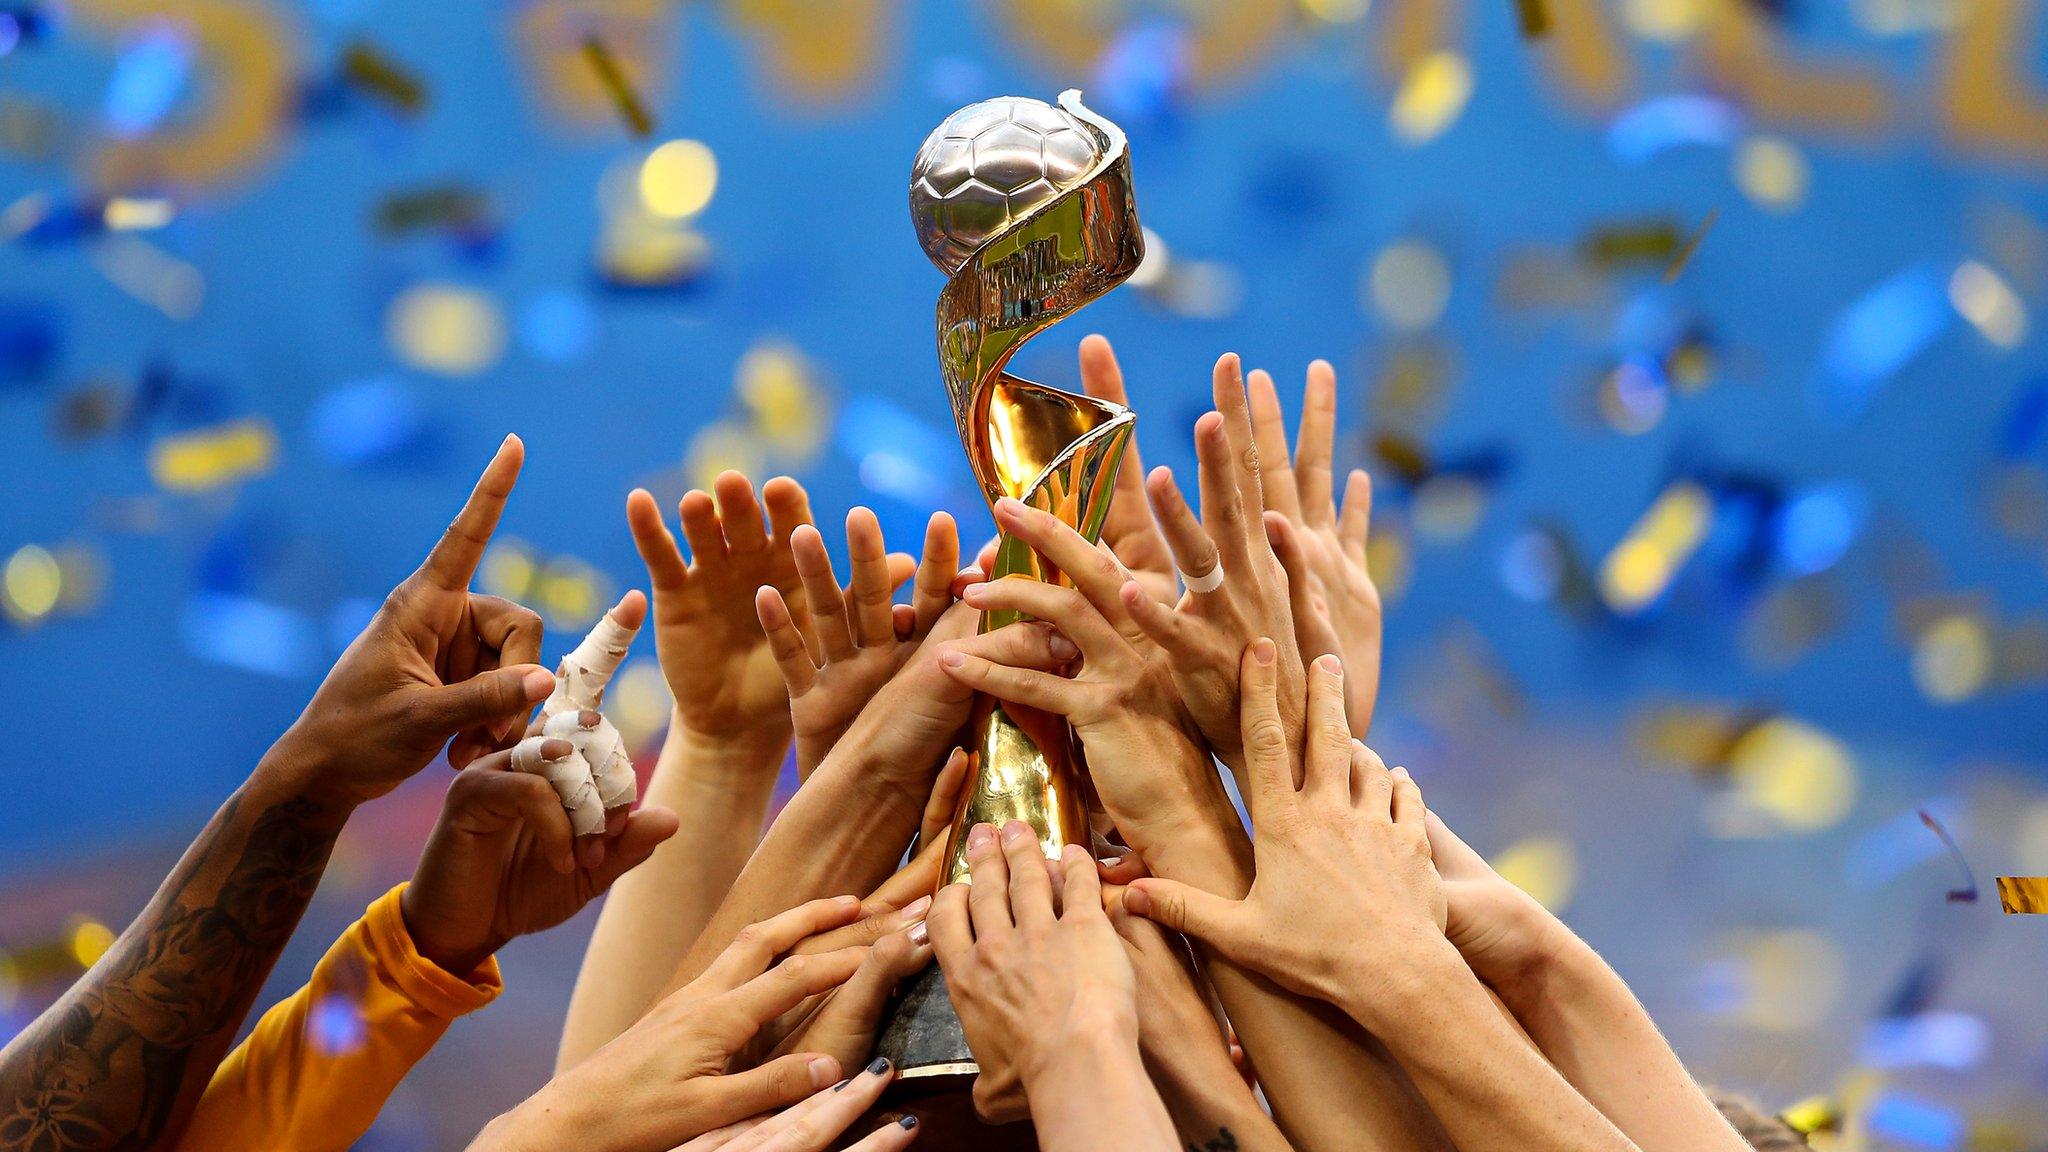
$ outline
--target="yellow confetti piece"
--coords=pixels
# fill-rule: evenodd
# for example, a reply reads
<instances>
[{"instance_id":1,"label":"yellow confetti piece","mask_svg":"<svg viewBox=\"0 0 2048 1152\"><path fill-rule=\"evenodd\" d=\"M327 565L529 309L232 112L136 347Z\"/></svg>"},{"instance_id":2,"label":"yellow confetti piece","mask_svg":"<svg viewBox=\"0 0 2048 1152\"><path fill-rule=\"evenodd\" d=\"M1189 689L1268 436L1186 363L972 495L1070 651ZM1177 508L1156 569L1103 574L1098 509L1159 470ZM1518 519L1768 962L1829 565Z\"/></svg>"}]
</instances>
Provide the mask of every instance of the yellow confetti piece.
<instances>
[{"instance_id":1,"label":"yellow confetti piece","mask_svg":"<svg viewBox=\"0 0 2048 1152\"><path fill-rule=\"evenodd\" d=\"M1390 123L1396 135L1408 143L1418 145L1436 138L1456 122L1472 95L1475 80L1469 63L1459 54L1440 50L1425 56L1409 69L1397 92L1390 110Z\"/></svg>"},{"instance_id":2,"label":"yellow confetti piece","mask_svg":"<svg viewBox=\"0 0 2048 1152\"><path fill-rule=\"evenodd\" d=\"M83 968L90 968L110 949L115 940L115 933L105 925L93 920L84 920L76 925L70 936L69 947L72 958Z\"/></svg>"},{"instance_id":3,"label":"yellow confetti piece","mask_svg":"<svg viewBox=\"0 0 2048 1152\"><path fill-rule=\"evenodd\" d=\"M55 557L48 550L30 543L19 548L9 558L4 569L4 578L0 578L0 605L8 618L18 624L34 624L49 614L59 602L62 586L62 570Z\"/></svg>"},{"instance_id":4,"label":"yellow confetti piece","mask_svg":"<svg viewBox=\"0 0 2048 1152\"><path fill-rule=\"evenodd\" d=\"M1798 207L1805 197L1808 181L1808 165L1802 153L1791 142L1775 137L1756 137L1743 142L1735 157L1735 173L1738 186L1751 201L1771 211L1788 212Z\"/></svg>"},{"instance_id":5,"label":"yellow confetti piece","mask_svg":"<svg viewBox=\"0 0 2048 1152\"><path fill-rule=\"evenodd\" d=\"M1496 872L1553 912L1561 912L1568 906L1575 890L1577 877L1577 859L1575 847L1570 841L1559 837L1534 837L1517 842L1505 849L1491 862Z\"/></svg>"},{"instance_id":6,"label":"yellow confetti piece","mask_svg":"<svg viewBox=\"0 0 2048 1152\"><path fill-rule=\"evenodd\" d=\"M1703 541L1712 518L1713 500L1701 486L1690 482L1680 482L1665 491L1603 562L1600 578L1602 594L1612 608L1624 616L1640 612L1660 597L1677 573Z\"/></svg>"},{"instance_id":7,"label":"yellow confetti piece","mask_svg":"<svg viewBox=\"0 0 2048 1152\"><path fill-rule=\"evenodd\" d=\"M1949 283L1949 298L1956 311L1973 325L1985 339L2001 349L2010 350L2019 346L2027 338L2028 318L2024 302L2003 277L1982 263L1972 260L1958 266Z\"/></svg>"},{"instance_id":8,"label":"yellow confetti piece","mask_svg":"<svg viewBox=\"0 0 2048 1152\"><path fill-rule=\"evenodd\" d=\"M148 464L153 481L165 491L188 493L209 490L265 473L275 465L277 454L277 437L268 422L261 419L249 419L207 429L164 437L153 443Z\"/></svg>"},{"instance_id":9,"label":"yellow confetti piece","mask_svg":"<svg viewBox=\"0 0 2048 1152\"><path fill-rule=\"evenodd\" d=\"M687 219L701 213L712 200L718 181L718 165L713 151L699 140L677 139L663 144L650 153L641 166L638 178L639 196L646 210L656 216L673 220Z\"/></svg>"},{"instance_id":10,"label":"yellow confetti piece","mask_svg":"<svg viewBox=\"0 0 2048 1152\"><path fill-rule=\"evenodd\" d=\"M1704 14L1705 0L1625 0L1622 9L1623 21L1634 34L1647 40L1663 43L1673 43L1689 38L1698 30Z\"/></svg>"},{"instance_id":11,"label":"yellow confetti piece","mask_svg":"<svg viewBox=\"0 0 2048 1152\"><path fill-rule=\"evenodd\" d=\"M506 341L506 326L496 303L483 292L448 285L422 284L410 288L393 300L386 317L387 335L397 355L414 367L450 376L471 376L491 367L502 355Z\"/></svg>"},{"instance_id":12,"label":"yellow confetti piece","mask_svg":"<svg viewBox=\"0 0 2048 1152\"><path fill-rule=\"evenodd\" d=\"M1851 811L1859 788L1853 758L1838 738L1809 724L1789 717L1775 717L1751 727L1728 751L1727 767L1740 801L1773 819L1781 828L1796 831L1818 831L1839 824Z\"/></svg>"},{"instance_id":13,"label":"yellow confetti piece","mask_svg":"<svg viewBox=\"0 0 2048 1152\"><path fill-rule=\"evenodd\" d=\"M1999 876L1996 880L2002 911L2007 914L2048 914L2048 877L2019 877Z\"/></svg>"},{"instance_id":14,"label":"yellow confetti piece","mask_svg":"<svg viewBox=\"0 0 2048 1152\"><path fill-rule=\"evenodd\" d=\"M1975 613L1959 613L1941 617L1919 631L1915 641L1911 665L1914 682L1930 700L1945 704L1960 703L1978 694L1989 684L1994 668L1994 648L1987 622Z\"/></svg>"}]
</instances>

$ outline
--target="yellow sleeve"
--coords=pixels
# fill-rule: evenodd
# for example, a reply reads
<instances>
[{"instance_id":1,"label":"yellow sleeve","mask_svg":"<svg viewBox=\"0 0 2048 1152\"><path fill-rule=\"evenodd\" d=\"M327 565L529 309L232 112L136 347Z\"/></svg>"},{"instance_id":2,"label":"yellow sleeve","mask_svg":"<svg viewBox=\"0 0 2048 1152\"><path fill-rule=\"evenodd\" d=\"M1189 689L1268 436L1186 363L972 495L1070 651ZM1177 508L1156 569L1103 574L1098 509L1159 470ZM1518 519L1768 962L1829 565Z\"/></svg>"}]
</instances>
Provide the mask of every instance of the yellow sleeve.
<instances>
[{"instance_id":1,"label":"yellow sleeve","mask_svg":"<svg viewBox=\"0 0 2048 1152\"><path fill-rule=\"evenodd\" d=\"M373 903L362 918L346 930L317 965L307 985L266 1013L248 1039L230 1053L207 1085L190 1126L176 1147L179 1152L261 1148L273 1152L345 1152L367 1131L393 1089L455 1019L492 1001L503 987L495 958L461 980L418 955L402 921L402 884Z\"/></svg>"}]
</instances>

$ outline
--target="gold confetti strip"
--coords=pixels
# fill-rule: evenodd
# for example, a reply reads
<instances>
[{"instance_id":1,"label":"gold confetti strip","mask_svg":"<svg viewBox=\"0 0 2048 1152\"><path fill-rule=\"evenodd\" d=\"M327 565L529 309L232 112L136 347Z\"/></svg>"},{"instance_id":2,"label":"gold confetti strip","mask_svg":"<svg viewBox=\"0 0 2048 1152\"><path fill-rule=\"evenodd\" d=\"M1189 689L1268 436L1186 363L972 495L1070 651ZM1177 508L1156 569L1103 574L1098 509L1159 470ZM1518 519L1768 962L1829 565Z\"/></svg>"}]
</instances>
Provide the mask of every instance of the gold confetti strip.
<instances>
[{"instance_id":1,"label":"gold confetti strip","mask_svg":"<svg viewBox=\"0 0 2048 1152\"><path fill-rule=\"evenodd\" d=\"M1674 283L1689 263L1709 231L1718 220L1719 210L1718 206L1709 211L1698 228L1677 251L1666 270L1663 279L1666 284Z\"/></svg>"},{"instance_id":2,"label":"gold confetti strip","mask_svg":"<svg viewBox=\"0 0 2048 1152\"><path fill-rule=\"evenodd\" d=\"M275 464L278 448L275 432L266 420L250 419L162 438L151 447L148 470L159 487L171 492L196 492L212 489L267 472Z\"/></svg>"},{"instance_id":3,"label":"gold confetti strip","mask_svg":"<svg viewBox=\"0 0 2048 1152\"><path fill-rule=\"evenodd\" d=\"M1539 39L1547 36L1552 26L1546 0L1516 0L1516 4L1520 33L1526 39Z\"/></svg>"},{"instance_id":4,"label":"gold confetti strip","mask_svg":"<svg viewBox=\"0 0 2048 1152\"><path fill-rule=\"evenodd\" d=\"M623 71L604 43L596 35L586 35L582 41L582 51L599 80L610 96L634 137L644 138L652 134L654 126L650 114L630 85Z\"/></svg>"},{"instance_id":5,"label":"gold confetti strip","mask_svg":"<svg viewBox=\"0 0 2048 1152\"><path fill-rule=\"evenodd\" d=\"M405 114L417 114L425 107L427 90L418 77L367 42L358 41L345 48L341 64L342 74L349 82L365 91L376 94Z\"/></svg>"},{"instance_id":6,"label":"gold confetti strip","mask_svg":"<svg viewBox=\"0 0 2048 1152\"><path fill-rule=\"evenodd\" d=\"M2021 877L1999 876L1996 881L2002 910L2007 914L2048 914L2048 877Z\"/></svg>"}]
</instances>

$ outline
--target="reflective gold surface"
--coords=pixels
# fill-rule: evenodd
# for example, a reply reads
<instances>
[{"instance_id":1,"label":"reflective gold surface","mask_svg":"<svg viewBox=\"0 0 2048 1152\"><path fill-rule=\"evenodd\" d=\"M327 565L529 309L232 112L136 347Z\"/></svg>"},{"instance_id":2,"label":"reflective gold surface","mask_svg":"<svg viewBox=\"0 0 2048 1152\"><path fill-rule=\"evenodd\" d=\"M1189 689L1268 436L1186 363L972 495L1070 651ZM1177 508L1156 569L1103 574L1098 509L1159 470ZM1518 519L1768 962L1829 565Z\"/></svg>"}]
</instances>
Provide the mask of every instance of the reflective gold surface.
<instances>
[{"instance_id":1,"label":"reflective gold surface","mask_svg":"<svg viewBox=\"0 0 2048 1152\"><path fill-rule=\"evenodd\" d=\"M941 368L964 447L987 500L1013 497L1058 516L1092 541L1099 535L1135 416L1123 406L1054 389L1011 375L1003 367L1023 342L1113 288L1135 270L1142 255L1125 138L1114 125L1091 113L1070 90L1055 108L1011 97L961 110L927 140L914 174L911 206L928 253L951 275L938 303L938 340ZM953 822L942 884L966 878L965 834L975 823L1022 820L1033 828L1049 857L1068 843L1087 843L1089 800L1080 751L1064 719L983 697L973 713L968 786ZM1064 575L1028 547L1005 536L999 546L994 576L1066 582ZM971 237L981 242L954 271L964 236L947 225L976 221ZM1076 176L1072 171L1076 128L1094 160ZM983 631L1015 621L1015 613L984 613ZM1008 227L984 238L979 222L1006 219Z\"/></svg>"}]
</instances>

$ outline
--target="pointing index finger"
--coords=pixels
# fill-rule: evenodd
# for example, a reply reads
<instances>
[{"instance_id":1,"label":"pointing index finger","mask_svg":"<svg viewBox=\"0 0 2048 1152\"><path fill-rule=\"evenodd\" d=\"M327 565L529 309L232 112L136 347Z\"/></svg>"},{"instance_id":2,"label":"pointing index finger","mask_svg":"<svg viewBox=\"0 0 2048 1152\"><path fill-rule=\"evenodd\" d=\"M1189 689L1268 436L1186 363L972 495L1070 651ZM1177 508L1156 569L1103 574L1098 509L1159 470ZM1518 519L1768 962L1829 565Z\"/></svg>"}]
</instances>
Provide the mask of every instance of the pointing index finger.
<instances>
[{"instance_id":1,"label":"pointing index finger","mask_svg":"<svg viewBox=\"0 0 2048 1152\"><path fill-rule=\"evenodd\" d=\"M462 591L468 587L501 516L523 464L524 446L517 434L508 434L483 472L466 503L419 568L417 576L437 588L447 591Z\"/></svg>"}]
</instances>

